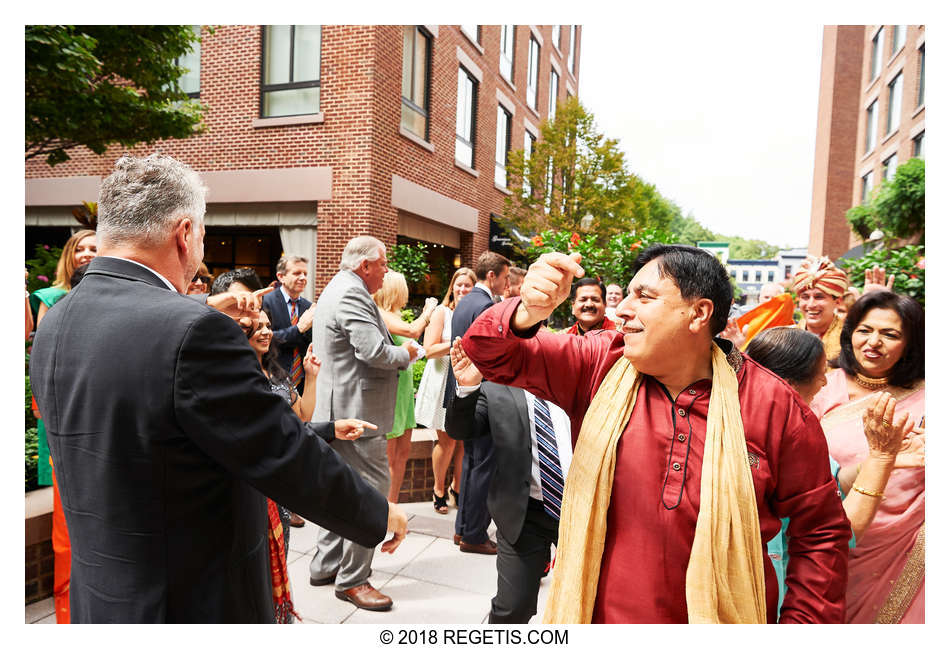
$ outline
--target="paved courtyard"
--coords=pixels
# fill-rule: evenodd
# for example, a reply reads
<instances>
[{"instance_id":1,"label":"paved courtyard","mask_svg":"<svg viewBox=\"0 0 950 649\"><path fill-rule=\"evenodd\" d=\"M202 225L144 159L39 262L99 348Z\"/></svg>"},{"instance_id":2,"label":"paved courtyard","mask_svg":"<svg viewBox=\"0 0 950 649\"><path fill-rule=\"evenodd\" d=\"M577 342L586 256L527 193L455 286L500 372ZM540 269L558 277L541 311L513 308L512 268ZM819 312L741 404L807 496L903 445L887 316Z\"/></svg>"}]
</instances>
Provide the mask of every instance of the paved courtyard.
<instances>
[{"instance_id":1,"label":"paved courtyard","mask_svg":"<svg viewBox=\"0 0 950 649\"><path fill-rule=\"evenodd\" d=\"M496 589L495 556L461 553L452 541L456 511L453 507L446 516L437 514L430 503L409 503L402 505L409 516L410 533L393 555L376 552L370 583L394 599L394 607L388 612L364 611L335 597L333 585L315 587L309 586L309 564L315 544L316 527L308 522L302 529L292 529L288 559L295 607L305 623L357 624L438 623L478 624L487 622L491 599ZM26 623L55 623L53 600L49 598L26 606ZM543 611L551 579L542 580L538 611ZM495 528L493 523L488 532L495 538ZM532 623L540 623L540 613L532 619Z\"/></svg>"}]
</instances>

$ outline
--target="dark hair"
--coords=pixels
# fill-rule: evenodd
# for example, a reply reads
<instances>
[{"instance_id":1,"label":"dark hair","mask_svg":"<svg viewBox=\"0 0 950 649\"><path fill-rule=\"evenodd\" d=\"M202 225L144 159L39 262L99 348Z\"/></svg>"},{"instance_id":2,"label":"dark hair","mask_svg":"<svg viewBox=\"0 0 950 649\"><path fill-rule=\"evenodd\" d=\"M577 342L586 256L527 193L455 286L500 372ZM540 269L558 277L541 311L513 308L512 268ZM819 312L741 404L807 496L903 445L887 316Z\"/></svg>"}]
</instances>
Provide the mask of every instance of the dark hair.
<instances>
[{"instance_id":1,"label":"dark hair","mask_svg":"<svg viewBox=\"0 0 950 649\"><path fill-rule=\"evenodd\" d=\"M727 271L715 256L698 248L684 245L675 245L653 244L638 255L633 269L634 274L655 258L658 262L660 275L669 278L677 285L683 298L689 300L703 298L713 301L713 313L710 320L710 330L713 337L725 329L733 294Z\"/></svg>"},{"instance_id":2,"label":"dark hair","mask_svg":"<svg viewBox=\"0 0 950 649\"><path fill-rule=\"evenodd\" d=\"M505 267L511 266L511 262L507 258L500 254L490 251L485 251L479 257L476 262L474 269L475 274L478 281L486 280L489 271L494 272L496 276L500 274Z\"/></svg>"},{"instance_id":3,"label":"dark hair","mask_svg":"<svg viewBox=\"0 0 950 649\"><path fill-rule=\"evenodd\" d=\"M573 301L576 297L577 289L584 286L595 286L599 287L601 293L602 301L606 301L606 287L603 283L596 279L591 277L585 277L576 281L572 287L571 294L570 296Z\"/></svg>"},{"instance_id":4,"label":"dark hair","mask_svg":"<svg viewBox=\"0 0 950 649\"><path fill-rule=\"evenodd\" d=\"M773 327L760 332L749 342L746 352L751 358L791 384L803 384L815 377L817 371L824 371L822 359L824 348L820 339L814 334L801 329L790 327Z\"/></svg>"},{"instance_id":5,"label":"dark hair","mask_svg":"<svg viewBox=\"0 0 950 649\"><path fill-rule=\"evenodd\" d=\"M924 332L924 310L913 298L882 290L864 295L855 302L849 310L844 322L840 338L841 350L836 365L845 371L848 375L853 376L861 369L855 357L851 339L853 333L870 310L875 308L888 309L897 313L901 320L906 346L899 361L894 366L888 382L892 385L902 387L909 387L917 380L925 377Z\"/></svg>"},{"instance_id":6,"label":"dark hair","mask_svg":"<svg viewBox=\"0 0 950 649\"><path fill-rule=\"evenodd\" d=\"M273 383L289 382L290 377L289 374L279 361L279 347L275 336L272 336L270 345L267 351L262 356L262 366L267 373ZM267 307L262 307L261 311L267 315L272 327L274 320L271 310Z\"/></svg>"},{"instance_id":7,"label":"dark hair","mask_svg":"<svg viewBox=\"0 0 950 649\"><path fill-rule=\"evenodd\" d=\"M239 282L253 291L259 290L263 287L255 271L250 268L237 268L232 270L224 272L215 279L210 290L210 295L212 296L227 292L231 285L235 282Z\"/></svg>"},{"instance_id":8,"label":"dark hair","mask_svg":"<svg viewBox=\"0 0 950 649\"><path fill-rule=\"evenodd\" d=\"M89 265L89 261L87 263L79 266L75 269L69 279L69 283L70 287L75 288L80 282L87 270Z\"/></svg>"}]
</instances>

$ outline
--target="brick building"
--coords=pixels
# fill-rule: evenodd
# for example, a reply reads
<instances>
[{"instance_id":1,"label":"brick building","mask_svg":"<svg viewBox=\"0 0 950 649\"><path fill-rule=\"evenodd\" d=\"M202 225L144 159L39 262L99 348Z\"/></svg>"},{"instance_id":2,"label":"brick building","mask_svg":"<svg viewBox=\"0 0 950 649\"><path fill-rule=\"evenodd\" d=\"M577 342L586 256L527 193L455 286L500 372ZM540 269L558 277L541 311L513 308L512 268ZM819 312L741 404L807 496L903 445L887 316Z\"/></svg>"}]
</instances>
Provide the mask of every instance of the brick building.
<instances>
[{"instance_id":1,"label":"brick building","mask_svg":"<svg viewBox=\"0 0 950 649\"><path fill-rule=\"evenodd\" d=\"M846 210L867 200L883 179L892 177L898 165L913 157L924 157L925 110L924 104L925 72L925 25L824 26L811 223L808 250L810 254L827 255L834 259L862 241L851 232L845 217Z\"/></svg>"},{"instance_id":2,"label":"brick building","mask_svg":"<svg viewBox=\"0 0 950 649\"><path fill-rule=\"evenodd\" d=\"M337 270L342 246L353 236L370 233L388 244L416 240L428 242L435 266L469 264L488 247L490 215L502 213L507 184L503 168L495 164L508 150L529 147L558 100L577 94L581 26L500 25L222 26L203 34L200 50L182 64L192 69L181 85L208 107L205 133L185 140L169 140L133 149L137 156L159 151L183 160L199 171L208 187L206 261L214 274L239 264L255 267L264 280L270 279L281 250L311 258L311 290L322 288ZM28 246L40 236L65 238L74 222L70 210L84 200L96 200L100 179L109 173L122 148L116 146L100 157L84 149L70 151L71 160L51 168L37 159L26 163L26 218Z\"/></svg>"}]
</instances>

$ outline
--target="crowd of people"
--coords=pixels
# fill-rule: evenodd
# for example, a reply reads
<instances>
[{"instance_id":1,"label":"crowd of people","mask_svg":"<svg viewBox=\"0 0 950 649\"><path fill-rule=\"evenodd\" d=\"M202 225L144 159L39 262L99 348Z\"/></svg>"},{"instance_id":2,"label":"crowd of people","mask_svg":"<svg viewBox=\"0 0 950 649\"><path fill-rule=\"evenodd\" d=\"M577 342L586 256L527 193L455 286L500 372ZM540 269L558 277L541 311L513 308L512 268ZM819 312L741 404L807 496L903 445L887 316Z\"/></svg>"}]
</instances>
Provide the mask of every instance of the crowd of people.
<instances>
[{"instance_id":1,"label":"crowd of people","mask_svg":"<svg viewBox=\"0 0 950 649\"><path fill-rule=\"evenodd\" d=\"M100 191L98 230L80 230L65 245L53 286L28 295L27 324L37 323L30 370L40 431L39 483L54 486L55 605L58 622L293 622L297 617L287 565L290 529L309 520L319 526L309 584L333 584L336 597L368 611L389 611L395 602L370 584L375 547L395 552L408 530L399 502L414 428L434 430L432 507L440 515L457 507L454 542L462 552L496 555L497 591L491 600L490 623L527 623L536 613L541 579L553 579L543 620L550 623L803 622L922 622L924 605L924 317L918 302L893 292L880 269L869 270L861 296L832 261L808 257L787 287L766 286L758 306L735 310L728 275L716 258L688 245L656 245L642 252L626 287L586 276L579 254L545 253L525 271L491 250L452 275L443 298L429 297L414 321L401 317L410 297L405 276L389 268L385 243L358 235L343 247L339 271L311 302L305 298L308 259L284 254L276 265L276 281L265 287L253 270L238 267L213 276L203 262L205 189L193 170L168 156L122 157ZM558 332L547 326L553 311L569 298L573 323ZM735 319L781 313L750 328ZM802 313L798 324L784 320L791 299ZM426 361L417 391L413 388L412 365Z\"/></svg>"}]
</instances>

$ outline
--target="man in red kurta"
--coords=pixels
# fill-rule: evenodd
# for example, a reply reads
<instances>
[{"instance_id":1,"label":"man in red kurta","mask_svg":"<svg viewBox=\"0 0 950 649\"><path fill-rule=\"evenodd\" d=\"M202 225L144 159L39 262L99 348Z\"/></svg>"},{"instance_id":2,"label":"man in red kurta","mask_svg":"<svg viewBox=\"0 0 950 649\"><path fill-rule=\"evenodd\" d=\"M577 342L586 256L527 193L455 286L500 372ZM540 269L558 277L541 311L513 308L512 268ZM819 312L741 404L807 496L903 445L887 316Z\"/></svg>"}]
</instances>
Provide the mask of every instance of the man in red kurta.
<instances>
[{"instance_id":1,"label":"man in red kurta","mask_svg":"<svg viewBox=\"0 0 950 649\"><path fill-rule=\"evenodd\" d=\"M572 277L582 273L576 255L545 254L527 272L520 299L508 300L487 310L469 329L461 345L487 380L521 387L562 407L572 419L572 437L576 441L586 410L609 369L622 353L645 375L634 410L619 440L593 622L626 623L688 622L685 588L686 575L699 507L703 453L712 376L710 340L723 329L731 296L724 268L705 267L707 253L680 245L647 250L638 261L639 269L616 315L625 321L620 331L593 331L582 337L558 335L539 330L539 324L567 295ZM789 563L781 622L843 622L849 526L828 467L827 445L815 415L788 385L725 342L717 340L737 374L739 400L760 523L768 621L776 621L777 583L765 543L780 530L782 517L789 517Z\"/></svg>"},{"instance_id":2,"label":"man in red kurta","mask_svg":"<svg viewBox=\"0 0 950 649\"><path fill-rule=\"evenodd\" d=\"M612 320L606 317L606 288L601 282L593 278L584 277L575 283L572 290L572 313L576 322L562 332L582 336L588 332L602 329L615 331L616 327Z\"/></svg>"}]
</instances>

